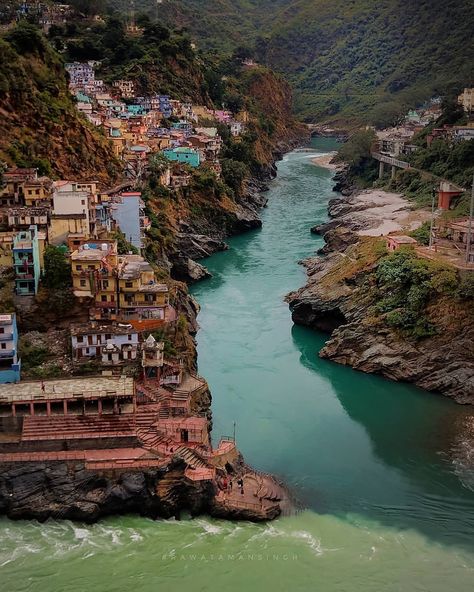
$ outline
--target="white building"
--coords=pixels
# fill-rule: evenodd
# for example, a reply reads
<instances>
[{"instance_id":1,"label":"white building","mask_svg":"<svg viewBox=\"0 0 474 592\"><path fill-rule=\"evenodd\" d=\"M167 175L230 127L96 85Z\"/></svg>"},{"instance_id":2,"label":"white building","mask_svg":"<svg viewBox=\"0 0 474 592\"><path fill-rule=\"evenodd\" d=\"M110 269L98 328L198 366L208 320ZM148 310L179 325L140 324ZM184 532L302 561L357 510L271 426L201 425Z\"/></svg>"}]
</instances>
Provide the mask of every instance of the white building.
<instances>
[{"instance_id":1,"label":"white building","mask_svg":"<svg viewBox=\"0 0 474 592\"><path fill-rule=\"evenodd\" d=\"M104 365L119 365L128 363L137 360L139 348L138 332L130 325L121 324L115 325L99 325L95 322L90 324L71 326L72 357L75 362L82 363L95 359L100 361Z\"/></svg>"}]
</instances>

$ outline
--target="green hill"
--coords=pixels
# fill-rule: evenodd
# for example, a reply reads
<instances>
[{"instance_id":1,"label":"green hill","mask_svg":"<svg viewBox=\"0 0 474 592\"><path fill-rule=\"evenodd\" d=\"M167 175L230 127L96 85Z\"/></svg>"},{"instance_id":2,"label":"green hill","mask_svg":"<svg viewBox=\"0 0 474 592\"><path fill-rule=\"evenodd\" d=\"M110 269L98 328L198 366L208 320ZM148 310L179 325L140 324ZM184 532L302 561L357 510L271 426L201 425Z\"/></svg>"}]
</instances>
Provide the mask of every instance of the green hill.
<instances>
[{"instance_id":1,"label":"green hill","mask_svg":"<svg viewBox=\"0 0 474 592\"><path fill-rule=\"evenodd\" d=\"M329 120L343 122L362 119L382 123L389 122L394 115L432 95L458 92L464 85L474 83L474 43L472 33L474 21L474 0L418 0L414 3L403 0L380 0L376 3L370 0L257 0L183 0L179 3L167 0L158 5L152 0L136 0L137 11L151 8L151 13L176 26L188 28L197 40L199 48L206 50L214 48L231 51L239 45L251 46L258 60L286 76L295 88L296 108L299 115L310 121ZM110 0L110 4L124 8L128 3L124 0Z\"/></svg>"}]
</instances>

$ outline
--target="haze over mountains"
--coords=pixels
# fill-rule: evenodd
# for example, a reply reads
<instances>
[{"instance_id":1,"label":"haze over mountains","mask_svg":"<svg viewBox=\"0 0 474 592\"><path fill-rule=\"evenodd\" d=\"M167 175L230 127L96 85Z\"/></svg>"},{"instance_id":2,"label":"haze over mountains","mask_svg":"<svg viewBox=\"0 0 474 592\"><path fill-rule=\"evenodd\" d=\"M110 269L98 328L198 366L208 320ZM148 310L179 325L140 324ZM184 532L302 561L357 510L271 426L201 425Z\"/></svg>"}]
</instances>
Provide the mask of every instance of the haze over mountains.
<instances>
[{"instance_id":1,"label":"haze over mountains","mask_svg":"<svg viewBox=\"0 0 474 592\"><path fill-rule=\"evenodd\" d=\"M372 0L182 0L164 0L158 4L153 0L136 0L136 13L147 11L170 24L188 28L201 50L216 49L229 52L240 46L251 47L256 60L284 74L294 87L298 114L308 120L336 120L340 122L357 119L387 123L399 113L434 94L456 93L461 88L474 82L474 45L472 32L474 23L474 0L380 0L376 3ZM111 4L126 10L129 5L128 0L110 0Z\"/></svg>"}]
</instances>

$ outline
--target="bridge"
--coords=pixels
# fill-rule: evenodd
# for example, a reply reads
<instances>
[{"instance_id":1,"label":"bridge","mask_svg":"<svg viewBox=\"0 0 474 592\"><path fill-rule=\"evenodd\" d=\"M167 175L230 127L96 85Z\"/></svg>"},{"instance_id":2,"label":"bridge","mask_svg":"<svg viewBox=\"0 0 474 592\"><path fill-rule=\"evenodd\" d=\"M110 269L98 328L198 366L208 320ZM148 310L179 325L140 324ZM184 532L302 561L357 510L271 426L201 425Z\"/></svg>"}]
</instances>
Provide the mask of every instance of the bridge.
<instances>
[{"instance_id":1,"label":"bridge","mask_svg":"<svg viewBox=\"0 0 474 592\"><path fill-rule=\"evenodd\" d=\"M404 170L412 168L410 164L404 161L398 159L394 157L377 152L373 152L372 156L375 160L379 161L379 180L383 177L385 170L385 166L386 164L392 167L391 170L391 175L393 179L396 173L396 169L404 169Z\"/></svg>"}]
</instances>

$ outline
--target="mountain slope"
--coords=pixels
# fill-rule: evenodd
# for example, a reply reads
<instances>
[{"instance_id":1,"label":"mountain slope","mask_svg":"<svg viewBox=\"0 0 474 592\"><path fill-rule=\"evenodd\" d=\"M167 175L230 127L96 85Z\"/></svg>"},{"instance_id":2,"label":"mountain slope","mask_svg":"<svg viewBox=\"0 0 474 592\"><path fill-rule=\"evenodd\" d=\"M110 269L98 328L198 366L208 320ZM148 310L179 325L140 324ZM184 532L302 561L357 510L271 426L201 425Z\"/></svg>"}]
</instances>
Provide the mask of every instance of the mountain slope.
<instances>
[{"instance_id":1,"label":"mountain slope","mask_svg":"<svg viewBox=\"0 0 474 592\"><path fill-rule=\"evenodd\" d=\"M385 122L404 109L434 94L457 91L464 85L474 82L474 44L472 34L474 19L474 0L420 0L415 3L401 0L381 0L375 3L370 0L280 0L276 2L241 0L208 0L204 3L197 0L183 0L178 3L165 0L159 6L160 17L179 26L186 26L198 39L198 45L204 49L211 47L232 49L242 44L255 47L256 58L286 76L295 88L297 112L308 120L326 119L340 121L359 119ZM137 8L156 6L151 0L141 0ZM125 0L112 0L117 6Z\"/></svg>"},{"instance_id":2,"label":"mountain slope","mask_svg":"<svg viewBox=\"0 0 474 592\"><path fill-rule=\"evenodd\" d=\"M94 178L108 183L118 175L119 167L111 147L104 137L89 125L76 109L68 88L62 61L36 29L30 25L22 24L0 40L0 159L10 164L27 167L38 167L41 174L49 174L59 177Z\"/></svg>"}]
</instances>

